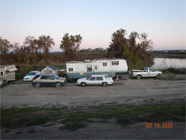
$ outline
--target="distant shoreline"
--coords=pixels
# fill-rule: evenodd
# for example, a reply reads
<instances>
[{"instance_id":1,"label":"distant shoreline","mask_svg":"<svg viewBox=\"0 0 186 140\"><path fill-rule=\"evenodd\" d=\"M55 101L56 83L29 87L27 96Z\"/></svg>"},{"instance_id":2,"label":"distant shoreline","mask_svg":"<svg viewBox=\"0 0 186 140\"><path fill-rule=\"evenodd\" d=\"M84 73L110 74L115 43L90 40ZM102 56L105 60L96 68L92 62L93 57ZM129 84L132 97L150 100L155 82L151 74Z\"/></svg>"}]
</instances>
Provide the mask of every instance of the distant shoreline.
<instances>
[{"instance_id":1,"label":"distant shoreline","mask_svg":"<svg viewBox=\"0 0 186 140\"><path fill-rule=\"evenodd\" d=\"M156 58L176 58L185 59L186 58L185 54L151 54Z\"/></svg>"}]
</instances>

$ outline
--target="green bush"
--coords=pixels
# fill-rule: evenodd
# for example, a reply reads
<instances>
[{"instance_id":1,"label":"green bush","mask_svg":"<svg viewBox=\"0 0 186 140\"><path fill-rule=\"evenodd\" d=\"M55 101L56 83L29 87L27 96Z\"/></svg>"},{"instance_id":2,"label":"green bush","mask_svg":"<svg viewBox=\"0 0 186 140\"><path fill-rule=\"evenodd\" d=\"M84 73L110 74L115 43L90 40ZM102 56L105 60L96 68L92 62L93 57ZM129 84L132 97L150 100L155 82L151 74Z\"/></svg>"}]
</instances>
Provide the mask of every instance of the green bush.
<instances>
[{"instance_id":1,"label":"green bush","mask_svg":"<svg viewBox=\"0 0 186 140\"><path fill-rule=\"evenodd\" d=\"M164 73L168 73L181 74L186 74L186 68L180 68L170 67L161 71Z\"/></svg>"},{"instance_id":2,"label":"green bush","mask_svg":"<svg viewBox=\"0 0 186 140\"><path fill-rule=\"evenodd\" d=\"M26 65L22 66L17 66L18 70L16 72L16 79L21 79L29 72L33 70L33 66L31 65Z\"/></svg>"}]
</instances>

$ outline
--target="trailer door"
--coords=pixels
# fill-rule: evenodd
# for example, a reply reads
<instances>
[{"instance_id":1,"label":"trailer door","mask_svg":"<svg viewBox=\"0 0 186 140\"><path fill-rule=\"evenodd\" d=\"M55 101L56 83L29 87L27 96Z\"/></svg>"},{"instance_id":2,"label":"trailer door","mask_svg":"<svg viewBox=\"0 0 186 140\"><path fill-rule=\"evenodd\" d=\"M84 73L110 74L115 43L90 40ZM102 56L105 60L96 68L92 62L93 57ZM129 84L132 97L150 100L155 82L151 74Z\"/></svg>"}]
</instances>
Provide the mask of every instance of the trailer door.
<instances>
[{"instance_id":1,"label":"trailer door","mask_svg":"<svg viewBox=\"0 0 186 140\"><path fill-rule=\"evenodd\" d=\"M98 69L98 65L94 65L94 72L98 72L99 70Z\"/></svg>"}]
</instances>

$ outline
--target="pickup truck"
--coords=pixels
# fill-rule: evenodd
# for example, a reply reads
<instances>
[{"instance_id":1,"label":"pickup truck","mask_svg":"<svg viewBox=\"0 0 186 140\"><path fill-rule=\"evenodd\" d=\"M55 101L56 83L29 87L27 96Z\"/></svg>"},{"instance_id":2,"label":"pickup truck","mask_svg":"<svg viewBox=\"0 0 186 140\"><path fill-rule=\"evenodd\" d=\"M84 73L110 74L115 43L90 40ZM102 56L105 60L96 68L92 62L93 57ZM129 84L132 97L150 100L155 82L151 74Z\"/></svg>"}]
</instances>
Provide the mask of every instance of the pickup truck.
<instances>
[{"instance_id":1,"label":"pickup truck","mask_svg":"<svg viewBox=\"0 0 186 140\"><path fill-rule=\"evenodd\" d=\"M86 78L81 78L77 80L76 85L80 85L84 87L84 86L89 85L100 85L104 86L111 85L113 84L113 80L112 77L107 77L103 75L92 75L89 79L88 77Z\"/></svg>"},{"instance_id":2,"label":"pickup truck","mask_svg":"<svg viewBox=\"0 0 186 140\"><path fill-rule=\"evenodd\" d=\"M156 71L153 69L148 67L144 67L146 68L142 69L136 70L138 69L129 70L129 75L133 77L137 77L135 78L140 79L143 77L154 77L161 78L162 76L162 72L160 71Z\"/></svg>"}]
</instances>

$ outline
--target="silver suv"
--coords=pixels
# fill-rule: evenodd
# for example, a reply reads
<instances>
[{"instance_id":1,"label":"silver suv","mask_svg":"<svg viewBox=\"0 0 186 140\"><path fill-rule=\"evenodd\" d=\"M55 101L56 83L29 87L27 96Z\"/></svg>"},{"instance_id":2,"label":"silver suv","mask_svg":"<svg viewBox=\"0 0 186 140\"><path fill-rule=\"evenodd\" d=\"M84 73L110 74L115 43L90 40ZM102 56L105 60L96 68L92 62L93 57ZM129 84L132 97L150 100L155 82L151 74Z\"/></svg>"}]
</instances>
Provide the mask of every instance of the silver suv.
<instances>
[{"instance_id":1,"label":"silver suv","mask_svg":"<svg viewBox=\"0 0 186 140\"><path fill-rule=\"evenodd\" d=\"M56 86L58 88L62 86L60 85L63 85L66 81L66 79L62 77L59 77L55 75L51 74L40 74L42 75L37 75L33 78L32 83L32 84L35 88L39 88L41 86Z\"/></svg>"}]
</instances>

